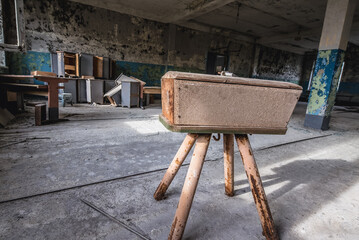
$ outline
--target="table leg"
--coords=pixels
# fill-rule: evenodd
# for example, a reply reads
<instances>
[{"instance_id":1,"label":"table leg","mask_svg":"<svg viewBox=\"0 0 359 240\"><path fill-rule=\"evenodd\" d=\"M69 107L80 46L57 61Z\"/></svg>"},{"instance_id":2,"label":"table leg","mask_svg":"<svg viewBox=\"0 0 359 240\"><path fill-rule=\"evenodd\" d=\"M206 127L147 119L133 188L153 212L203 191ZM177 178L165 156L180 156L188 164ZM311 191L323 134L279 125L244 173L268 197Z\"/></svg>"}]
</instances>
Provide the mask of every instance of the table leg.
<instances>
[{"instance_id":1,"label":"table leg","mask_svg":"<svg viewBox=\"0 0 359 240\"><path fill-rule=\"evenodd\" d=\"M48 82L48 113L49 119L50 121L57 120L58 120L59 116L58 90L58 83L56 82Z\"/></svg>"},{"instance_id":2,"label":"table leg","mask_svg":"<svg viewBox=\"0 0 359 240\"><path fill-rule=\"evenodd\" d=\"M25 110L24 105L24 96L23 92L18 92L16 93L17 99L17 106L18 110L20 108L21 110Z\"/></svg>"},{"instance_id":3,"label":"table leg","mask_svg":"<svg viewBox=\"0 0 359 240\"><path fill-rule=\"evenodd\" d=\"M147 107L150 103L150 94L146 94L146 105Z\"/></svg>"},{"instance_id":4,"label":"table leg","mask_svg":"<svg viewBox=\"0 0 359 240\"><path fill-rule=\"evenodd\" d=\"M254 200L260 219L263 231L263 235L265 236L267 240L275 240L279 239L276 231L271 213L262 183L256 163L253 154L249 141L247 134L235 135L235 136L237 143L242 159L243 163L249 182L252 192Z\"/></svg>"},{"instance_id":5,"label":"table leg","mask_svg":"<svg viewBox=\"0 0 359 240\"><path fill-rule=\"evenodd\" d=\"M225 186L225 194L229 196L233 196L234 194L234 138L233 134L223 134L223 138L224 156L224 166Z\"/></svg>"},{"instance_id":6,"label":"table leg","mask_svg":"<svg viewBox=\"0 0 359 240\"><path fill-rule=\"evenodd\" d=\"M191 149L195 142L198 136L197 134L190 134L189 132L185 138L177 153L174 158L166 172L154 195L154 198L159 201L159 200L163 199L165 193L174 178L177 173L183 162L186 158Z\"/></svg>"},{"instance_id":7,"label":"table leg","mask_svg":"<svg viewBox=\"0 0 359 240\"><path fill-rule=\"evenodd\" d=\"M172 240L175 239L181 239L184 231L189 214L194 196L202 168L208 148L211 136L211 134L200 134L196 142L195 148L186 177L184 184L179 202L177 208L175 216L168 239Z\"/></svg>"},{"instance_id":8,"label":"table leg","mask_svg":"<svg viewBox=\"0 0 359 240\"><path fill-rule=\"evenodd\" d=\"M3 108L7 108L8 104L7 89L4 87L0 87L0 107Z\"/></svg>"}]
</instances>

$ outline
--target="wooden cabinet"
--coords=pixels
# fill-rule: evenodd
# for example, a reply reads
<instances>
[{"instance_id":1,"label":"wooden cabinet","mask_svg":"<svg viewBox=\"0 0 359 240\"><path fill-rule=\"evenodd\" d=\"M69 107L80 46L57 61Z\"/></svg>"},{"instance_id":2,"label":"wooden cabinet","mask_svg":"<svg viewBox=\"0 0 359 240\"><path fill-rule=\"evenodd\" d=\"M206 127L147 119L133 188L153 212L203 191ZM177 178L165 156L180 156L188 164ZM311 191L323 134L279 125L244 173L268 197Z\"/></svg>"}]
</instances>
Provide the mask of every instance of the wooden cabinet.
<instances>
[{"instance_id":1,"label":"wooden cabinet","mask_svg":"<svg viewBox=\"0 0 359 240\"><path fill-rule=\"evenodd\" d=\"M72 77L76 76L80 76L79 55L78 53L73 53L61 51L57 51L57 71L55 71L58 75L59 76L70 76Z\"/></svg>"}]
</instances>

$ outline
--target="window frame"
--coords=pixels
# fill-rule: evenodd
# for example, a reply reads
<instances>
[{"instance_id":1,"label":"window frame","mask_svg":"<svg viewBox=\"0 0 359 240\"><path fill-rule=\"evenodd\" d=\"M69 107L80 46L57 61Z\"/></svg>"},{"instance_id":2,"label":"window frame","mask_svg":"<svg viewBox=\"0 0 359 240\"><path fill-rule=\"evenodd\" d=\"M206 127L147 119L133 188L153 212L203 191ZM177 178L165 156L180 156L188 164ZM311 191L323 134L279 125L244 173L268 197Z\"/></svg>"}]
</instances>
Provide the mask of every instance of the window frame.
<instances>
[{"instance_id":1,"label":"window frame","mask_svg":"<svg viewBox=\"0 0 359 240\"><path fill-rule=\"evenodd\" d=\"M25 26L24 11L24 7L23 0L12 0L14 1L15 11L16 31L17 35L17 44L0 43L0 50L5 51L18 51L22 52L26 50L25 45ZM7 33L4 33L4 37L5 35Z\"/></svg>"}]
</instances>

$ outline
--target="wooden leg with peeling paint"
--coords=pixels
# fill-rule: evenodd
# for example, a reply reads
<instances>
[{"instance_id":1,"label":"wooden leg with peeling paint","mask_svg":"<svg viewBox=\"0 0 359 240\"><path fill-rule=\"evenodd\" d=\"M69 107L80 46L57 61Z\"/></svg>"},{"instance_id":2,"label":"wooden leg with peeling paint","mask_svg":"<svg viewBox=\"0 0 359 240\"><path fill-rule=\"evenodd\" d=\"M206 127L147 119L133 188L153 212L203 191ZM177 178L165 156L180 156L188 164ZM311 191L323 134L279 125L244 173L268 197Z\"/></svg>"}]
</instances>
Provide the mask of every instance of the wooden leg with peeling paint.
<instances>
[{"instance_id":1,"label":"wooden leg with peeling paint","mask_svg":"<svg viewBox=\"0 0 359 240\"><path fill-rule=\"evenodd\" d=\"M234 138L233 134L223 134L223 138L224 156L224 166L225 186L225 194L229 196L233 196L234 194Z\"/></svg>"},{"instance_id":2,"label":"wooden leg with peeling paint","mask_svg":"<svg viewBox=\"0 0 359 240\"><path fill-rule=\"evenodd\" d=\"M184 140L178 151L166 172L161 182L157 188L155 193L154 194L154 198L159 201L159 200L163 199L164 195L168 188L178 171L182 164L183 163L195 142L198 136L197 134L191 134L189 133Z\"/></svg>"},{"instance_id":3,"label":"wooden leg with peeling paint","mask_svg":"<svg viewBox=\"0 0 359 240\"><path fill-rule=\"evenodd\" d=\"M179 202L177 208L175 216L170 233L168 239L170 240L181 239L185 229L186 224L189 214L194 196L202 168L208 148L211 136L211 134L200 134L196 142L195 148L186 177Z\"/></svg>"},{"instance_id":4,"label":"wooden leg with peeling paint","mask_svg":"<svg viewBox=\"0 0 359 240\"><path fill-rule=\"evenodd\" d=\"M263 231L263 235L265 236L267 240L278 240L279 237L275 228L273 220L271 213L262 183L256 163L253 154L249 141L247 134L236 135L235 136L236 140L242 159L243 163L249 182L252 192L254 200L260 219Z\"/></svg>"}]
</instances>

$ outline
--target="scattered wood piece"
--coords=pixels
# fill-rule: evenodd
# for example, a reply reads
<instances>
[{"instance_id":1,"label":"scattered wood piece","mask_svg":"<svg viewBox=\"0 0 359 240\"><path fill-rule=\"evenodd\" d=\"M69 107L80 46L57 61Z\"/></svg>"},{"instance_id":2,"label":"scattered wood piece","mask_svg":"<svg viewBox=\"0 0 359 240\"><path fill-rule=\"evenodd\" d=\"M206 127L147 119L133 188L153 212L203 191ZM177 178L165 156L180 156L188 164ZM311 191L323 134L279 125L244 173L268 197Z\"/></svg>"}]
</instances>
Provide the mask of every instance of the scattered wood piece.
<instances>
[{"instance_id":1,"label":"scattered wood piece","mask_svg":"<svg viewBox=\"0 0 359 240\"><path fill-rule=\"evenodd\" d=\"M120 103L120 98L121 100L120 93L120 92L122 88L122 82L118 81L115 81L115 86L104 94L104 98L105 97L108 99L112 106L118 106Z\"/></svg>"},{"instance_id":2,"label":"scattered wood piece","mask_svg":"<svg viewBox=\"0 0 359 240\"><path fill-rule=\"evenodd\" d=\"M103 78L103 57L94 56L93 59L93 73L96 78Z\"/></svg>"},{"instance_id":3,"label":"scattered wood piece","mask_svg":"<svg viewBox=\"0 0 359 240\"><path fill-rule=\"evenodd\" d=\"M112 107L113 106L118 106L118 104L116 102L113 98L114 97L108 96L107 97L107 98L109 101Z\"/></svg>"},{"instance_id":4,"label":"scattered wood piece","mask_svg":"<svg viewBox=\"0 0 359 240\"><path fill-rule=\"evenodd\" d=\"M68 70L75 71L76 70L76 66L72 65L65 65L65 71Z\"/></svg>"},{"instance_id":5,"label":"scattered wood piece","mask_svg":"<svg viewBox=\"0 0 359 240\"><path fill-rule=\"evenodd\" d=\"M46 91L47 92L43 91L24 91L23 93L28 95L43 96L48 97L48 92Z\"/></svg>"},{"instance_id":6,"label":"scattered wood piece","mask_svg":"<svg viewBox=\"0 0 359 240\"><path fill-rule=\"evenodd\" d=\"M5 127L8 123L9 122L16 117L12 114L6 109L0 108L0 125L3 127Z\"/></svg>"},{"instance_id":7,"label":"scattered wood piece","mask_svg":"<svg viewBox=\"0 0 359 240\"><path fill-rule=\"evenodd\" d=\"M37 126L41 126L42 124L46 119L46 104L39 104L35 105L35 125Z\"/></svg>"},{"instance_id":8,"label":"scattered wood piece","mask_svg":"<svg viewBox=\"0 0 359 240\"><path fill-rule=\"evenodd\" d=\"M161 94L161 87L149 86L145 87L144 88L144 94Z\"/></svg>"},{"instance_id":9,"label":"scattered wood piece","mask_svg":"<svg viewBox=\"0 0 359 240\"><path fill-rule=\"evenodd\" d=\"M29 80L33 79L34 76L32 75L22 75L6 74L0 74L0 79L15 80Z\"/></svg>"},{"instance_id":10,"label":"scattered wood piece","mask_svg":"<svg viewBox=\"0 0 359 240\"><path fill-rule=\"evenodd\" d=\"M93 76L88 76L84 75L80 77L83 79L95 79L95 77Z\"/></svg>"},{"instance_id":11,"label":"scattered wood piece","mask_svg":"<svg viewBox=\"0 0 359 240\"><path fill-rule=\"evenodd\" d=\"M113 221L117 223L129 231L133 233L142 239L149 240L151 239L138 231L136 230L135 230L128 226L126 224L112 216L106 212L88 201L84 199L80 199L83 203L87 205L93 209L107 217Z\"/></svg>"},{"instance_id":12,"label":"scattered wood piece","mask_svg":"<svg viewBox=\"0 0 359 240\"><path fill-rule=\"evenodd\" d=\"M147 83L139 79L132 76L129 77L141 83L141 85L145 85Z\"/></svg>"},{"instance_id":13,"label":"scattered wood piece","mask_svg":"<svg viewBox=\"0 0 359 240\"><path fill-rule=\"evenodd\" d=\"M38 71L33 71L32 70L31 75L40 76L50 76L57 77L57 74L52 72Z\"/></svg>"},{"instance_id":14,"label":"scattered wood piece","mask_svg":"<svg viewBox=\"0 0 359 240\"><path fill-rule=\"evenodd\" d=\"M67 52L63 52L63 61L65 73L65 76L69 76L73 77L78 76L79 70L79 59L78 54L74 53ZM60 55L61 57L61 53L60 51Z\"/></svg>"},{"instance_id":15,"label":"scattered wood piece","mask_svg":"<svg viewBox=\"0 0 359 240\"><path fill-rule=\"evenodd\" d=\"M43 89L47 90L48 88L48 86L46 85L30 84L22 83L8 83L2 82L4 83L0 83L0 85L7 86L15 88L17 87L18 89L20 88L25 89L23 88L32 89L32 88L39 89Z\"/></svg>"},{"instance_id":16,"label":"scattered wood piece","mask_svg":"<svg viewBox=\"0 0 359 240\"><path fill-rule=\"evenodd\" d=\"M27 101L26 104L26 106L33 107L34 107L39 104L44 104L44 102L31 102Z\"/></svg>"},{"instance_id":17,"label":"scattered wood piece","mask_svg":"<svg viewBox=\"0 0 359 240\"><path fill-rule=\"evenodd\" d=\"M17 101L17 93L12 91L7 91L7 100L8 102Z\"/></svg>"}]
</instances>

